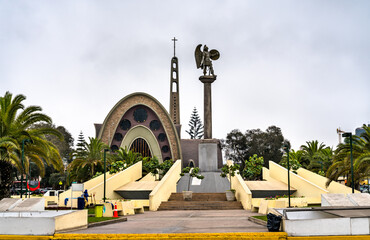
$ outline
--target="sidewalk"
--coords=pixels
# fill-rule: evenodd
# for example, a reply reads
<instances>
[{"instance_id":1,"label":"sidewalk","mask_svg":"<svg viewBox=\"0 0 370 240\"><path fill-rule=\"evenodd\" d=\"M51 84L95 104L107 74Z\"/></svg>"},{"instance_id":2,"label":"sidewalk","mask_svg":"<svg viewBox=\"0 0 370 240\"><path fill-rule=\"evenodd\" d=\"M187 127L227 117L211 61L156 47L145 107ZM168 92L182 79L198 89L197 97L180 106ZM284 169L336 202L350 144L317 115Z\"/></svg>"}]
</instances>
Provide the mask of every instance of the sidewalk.
<instances>
[{"instance_id":1,"label":"sidewalk","mask_svg":"<svg viewBox=\"0 0 370 240\"><path fill-rule=\"evenodd\" d=\"M244 210L192 210L188 211L166 211L146 212L142 214L127 216L127 221L103 226L94 227L82 230L67 232L65 233L104 233L108 234L131 233L214 233L249 232L268 232L267 227L254 223L248 220L248 216L254 216L259 214Z\"/></svg>"}]
</instances>

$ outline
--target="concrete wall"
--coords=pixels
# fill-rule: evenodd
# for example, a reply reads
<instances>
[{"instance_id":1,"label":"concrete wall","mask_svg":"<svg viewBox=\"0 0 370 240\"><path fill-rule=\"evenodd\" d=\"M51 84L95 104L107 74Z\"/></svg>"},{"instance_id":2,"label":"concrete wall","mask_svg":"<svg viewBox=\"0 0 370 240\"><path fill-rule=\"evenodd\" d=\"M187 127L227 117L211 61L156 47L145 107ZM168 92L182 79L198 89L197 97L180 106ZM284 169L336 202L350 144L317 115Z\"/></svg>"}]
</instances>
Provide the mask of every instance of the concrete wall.
<instances>
[{"instance_id":1,"label":"concrete wall","mask_svg":"<svg viewBox=\"0 0 370 240\"><path fill-rule=\"evenodd\" d=\"M369 218L322 218L320 219L308 219L286 220L283 221L283 227L285 232L290 236L333 236L338 235L342 236L351 235L369 235Z\"/></svg>"},{"instance_id":2,"label":"concrete wall","mask_svg":"<svg viewBox=\"0 0 370 240\"><path fill-rule=\"evenodd\" d=\"M329 193L352 193L352 189L351 188L337 182L333 181L332 181L328 187L326 187L327 178L322 176L303 168L299 168L297 171L298 175L306 179L320 187L329 191ZM356 193L359 193L359 191L355 190Z\"/></svg>"},{"instance_id":3,"label":"concrete wall","mask_svg":"<svg viewBox=\"0 0 370 240\"><path fill-rule=\"evenodd\" d=\"M308 203L321 203L321 194L325 194L329 192L325 189L302 177L290 171L290 186L298 190L292 196L303 196L307 198ZM288 185L288 178L287 169L274 162L269 161L269 177L284 183Z\"/></svg>"},{"instance_id":4,"label":"concrete wall","mask_svg":"<svg viewBox=\"0 0 370 240\"><path fill-rule=\"evenodd\" d=\"M176 187L177 183L180 178L181 168L181 160L177 160L173 165L171 168L162 179L158 185L153 189L149 196L149 207L150 211L156 211L161 203L163 201L167 201L172 193L176 192Z\"/></svg>"},{"instance_id":5,"label":"concrete wall","mask_svg":"<svg viewBox=\"0 0 370 240\"><path fill-rule=\"evenodd\" d=\"M70 210L62 210L60 211L49 211L27 212L4 212L0 213L0 234L19 235L52 235L58 230L62 230L78 228L87 228L87 210L72 211Z\"/></svg>"},{"instance_id":6,"label":"concrete wall","mask_svg":"<svg viewBox=\"0 0 370 240\"><path fill-rule=\"evenodd\" d=\"M142 163L141 161L120 172L112 175L113 174L106 173L106 198L113 199L119 199L122 197L113 191L118 188L128 183L136 180L142 177ZM87 189L89 194L90 195L95 193L95 197L96 201L103 199L104 191L104 176L103 174L90 180L84 183L84 189ZM60 195L59 200L59 206L64 206L64 198L71 198L71 190L67 190ZM73 192L73 198L76 198L81 196L82 192ZM77 200L73 199L73 208L77 206ZM69 200L67 206L70 206L70 202Z\"/></svg>"},{"instance_id":7,"label":"concrete wall","mask_svg":"<svg viewBox=\"0 0 370 240\"><path fill-rule=\"evenodd\" d=\"M235 176L231 178L231 183L232 187L235 191L235 196L238 201L240 201L244 209L251 209L252 207L252 194L250 190L245 183L243 179L240 175L241 174L236 174ZM233 163L233 161L229 160L227 162L228 165L232 165Z\"/></svg>"}]
</instances>

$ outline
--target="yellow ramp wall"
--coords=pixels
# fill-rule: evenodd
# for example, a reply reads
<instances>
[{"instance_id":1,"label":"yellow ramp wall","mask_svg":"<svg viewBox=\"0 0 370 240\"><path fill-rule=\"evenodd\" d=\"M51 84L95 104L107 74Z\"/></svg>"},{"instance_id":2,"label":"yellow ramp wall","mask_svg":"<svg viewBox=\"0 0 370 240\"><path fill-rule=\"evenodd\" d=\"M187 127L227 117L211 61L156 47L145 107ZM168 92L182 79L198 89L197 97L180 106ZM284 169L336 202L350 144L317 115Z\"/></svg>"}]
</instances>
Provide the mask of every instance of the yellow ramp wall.
<instances>
[{"instance_id":1,"label":"yellow ramp wall","mask_svg":"<svg viewBox=\"0 0 370 240\"><path fill-rule=\"evenodd\" d=\"M329 192L323 188L294 173L290 171L290 185L297 190L293 195L296 196L303 196L307 198L309 202L321 202L321 194L325 194ZM288 185L288 178L287 169L279 165L272 161L269 161L269 176L274 179L284 183Z\"/></svg>"},{"instance_id":2,"label":"yellow ramp wall","mask_svg":"<svg viewBox=\"0 0 370 240\"><path fill-rule=\"evenodd\" d=\"M176 192L176 188L178 180L180 179L181 167L181 160L177 160L166 174L161 180L157 186L153 189L149 196L149 207L150 211L157 211L162 201L167 201L172 193Z\"/></svg>"},{"instance_id":3,"label":"yellow ramp wall","mask_svg":"<svg viewBox=\"0 0 370 240\"><path fill-rule=\"evenodd\" d=\"M138 179L142 177L142 161L141 161L120 172L113 174L106 173L106 198L113 199L119 199L122 197L113 191L118 188L130 182L136 181ZM97 202L103 199L104 191L104 174L99 176L92 179L88 181L84 182L84 189L88 190L89 195L95 193L95 198ZM59 206L64 206L64 198L71 198L71 190L67 190L60 195L59 200ZM81 192L73 192L73 198L79 197L81 196ZM73 206L76 207L78 201L74 200L73 202ZM68 201L68 205L70 206L70 201Z\"/></svg>"},{"instance_id":4,"label":"yellow ramp wall","mask_svg":"<svg viewBox=\"0 0 370 240\"><path fill-rule=\"evenodd\" d=\"M244 209L247 210L251 209L252 205L252 194L250 190L244 181L240 174L235 174L235 176L231 178L231 185L232 187L235 191L235 196L238 201L240 201ZM232 165L233 163L233 161L229 160L227 162L228 165Z\"/></svg>"},{"instance_id":5,"label":"yellow ramp wall","mask_svg":"<svg viewBox=\"0 0 370 240\"><path fill-rule=\"evenodd\" d=\"M325 189L329 191L329 193L352 193L352 188L348 187L343 184L337 183L339 182L332 181L328 187L326 187L326 183L328 179L328 178L322 176L303 168L299 168L297 171L298 175L306 179L308 179L312 182L320 187ZM359 193L359 191L355 190L356 193Z\"/></svg>"}]
</instances>

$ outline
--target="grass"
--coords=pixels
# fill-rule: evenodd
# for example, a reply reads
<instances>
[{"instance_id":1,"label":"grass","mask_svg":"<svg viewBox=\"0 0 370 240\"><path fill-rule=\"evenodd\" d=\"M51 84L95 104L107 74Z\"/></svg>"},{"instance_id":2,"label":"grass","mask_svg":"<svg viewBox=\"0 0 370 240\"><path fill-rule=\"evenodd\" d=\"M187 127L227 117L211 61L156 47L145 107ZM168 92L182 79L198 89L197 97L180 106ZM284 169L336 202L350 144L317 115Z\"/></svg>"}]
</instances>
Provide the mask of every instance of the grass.
<instances>
[{"instance_id":1,"label":"grass","mask_svg":"<svg viewBox=\"0 0 370 240\"><path fill-rule=\"evenodd\" d=\"M259 220L267 221L267 215L262 215L264 216L251 216L254 218L261 219Z\"/></svg>"},{"instance_id":2,"label":"grass","mask_svg":"<svg viewBox=\"0 0 370 240\"><path fill-rule=\"evenodd\" d=\"M88 217L88 223L92 223L104 221L115 219L117 218L109 217Z\"/></svg>"},{"instance_id":3,"label":"grass","mask_svg":"<svg viewBox=\"0 0 370 240\"><path fill-rule=\"evenodd\" d=\"M95 208L88 208L88 214L95 214Z\"/></svg>"}]
</instances>

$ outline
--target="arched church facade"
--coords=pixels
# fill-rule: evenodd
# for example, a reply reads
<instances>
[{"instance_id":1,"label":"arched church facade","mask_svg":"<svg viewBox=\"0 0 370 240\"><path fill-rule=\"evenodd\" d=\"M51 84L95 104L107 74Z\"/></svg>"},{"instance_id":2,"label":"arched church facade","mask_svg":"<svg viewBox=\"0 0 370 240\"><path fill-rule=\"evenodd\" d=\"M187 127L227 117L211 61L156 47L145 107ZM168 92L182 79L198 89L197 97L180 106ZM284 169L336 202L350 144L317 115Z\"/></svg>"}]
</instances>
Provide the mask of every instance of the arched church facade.
<instances>
[{"instance_id":1,"label":"arched church facade","mask_svg":"<svg viewBox=\"0 0 370 240\"><path fill-rule=\"evenodd\" d=\"M112 150L117 150L122 147L140 153L144 156L157 157L160 162L170 159L175 160L182 159L181 146L180 140L176 128L171 119L166 109L162 106L160 102L150 95L145 93L133 93L120 100L110 111L102 124L95 124L97 135L103 142L109 145Z\"/></svg>"}]
</instances>

